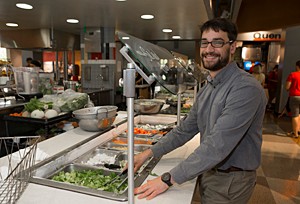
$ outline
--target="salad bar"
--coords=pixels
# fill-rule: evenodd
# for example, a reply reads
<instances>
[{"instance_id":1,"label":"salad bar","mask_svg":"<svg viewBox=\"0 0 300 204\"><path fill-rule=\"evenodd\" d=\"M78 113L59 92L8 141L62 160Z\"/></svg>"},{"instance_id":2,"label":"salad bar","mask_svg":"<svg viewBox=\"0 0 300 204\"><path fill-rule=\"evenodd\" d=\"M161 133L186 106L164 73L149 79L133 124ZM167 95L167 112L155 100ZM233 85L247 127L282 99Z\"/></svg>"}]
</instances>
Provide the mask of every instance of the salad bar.
<instances>
[{"instance_id":1,"label":"salad bar","mask_svg":"<svg viewBox=\"0 0 300 204\"><path fill-rule=\"evenodd\" d=\"M31 182L53 187L77 192L118 201L125 201L129 198L127 197L128 183L128 178L127 171L123 169L127 162L128 157L127 152L127 124L123 124L95 138L107 137L108 139L101 143L98 143L92 140L79 146L70 148L52 158L41 163L33 168ZM165 120L166 124L151 124L146 120L152 117L140 115L135 118L135 129L139 128L139 133L135 135L134 146L134 155L149 148L162 137L168 130L173 129L168 124L173 124L175 117L171 121ZM134 184L136 187L142 184L160 159L152 157L134 174Z\"/></svg>"}]
</instances>

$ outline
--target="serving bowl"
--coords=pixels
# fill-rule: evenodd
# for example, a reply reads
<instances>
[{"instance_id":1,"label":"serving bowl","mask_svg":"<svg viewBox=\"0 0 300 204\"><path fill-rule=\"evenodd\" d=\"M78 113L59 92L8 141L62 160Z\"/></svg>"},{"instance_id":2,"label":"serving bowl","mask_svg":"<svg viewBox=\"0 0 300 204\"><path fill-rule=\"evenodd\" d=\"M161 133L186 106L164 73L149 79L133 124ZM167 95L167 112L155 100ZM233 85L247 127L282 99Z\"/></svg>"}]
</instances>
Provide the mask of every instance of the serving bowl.
<instances>
[{"instance_id":1,"label":"serving bowl","mask_svg":"<svg viewBox=\"0 0 300 204\"><path fill-rule=\"evenodd\" d=\"M139 99L134 101L134 109L137 113L142 114L156 114L160 111L164 104L164 102L156 100L150 99Z\"/></svg>"},{"instance_id":2,"label":"serving bowl","mask_svg":"<svg viewBox=\"0 0 300 204\"><path fill-rule=\"evenodd\" d=\"M75 111L73 111L73 115L79 120L79 127L84 130L92 132L100 131L105 129L111 126L113 123L115 119L117 114L116 114L118 107L116 106L95 106L97 107L92 107L80 109Z\"/></svg>"}]
</instances>

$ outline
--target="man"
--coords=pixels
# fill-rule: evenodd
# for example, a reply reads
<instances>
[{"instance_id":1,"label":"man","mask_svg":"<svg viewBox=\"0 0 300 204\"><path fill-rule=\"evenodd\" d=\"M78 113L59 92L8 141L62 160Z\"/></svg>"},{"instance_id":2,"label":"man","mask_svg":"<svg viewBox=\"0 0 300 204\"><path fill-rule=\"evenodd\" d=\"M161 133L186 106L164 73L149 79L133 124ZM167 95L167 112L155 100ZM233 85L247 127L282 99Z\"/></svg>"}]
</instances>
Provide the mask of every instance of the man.
<instances>
[{"instance_id":1,"label":"man","mask_svg":"<svg viewBox=\"0 0 300 204\"><path fill-rule=\"evenodd\" d=\"M292 124L293 132L287 134L293 137L298 138L299 133L300 129L299 130L300 120L300 114L299 116L300 108L300 60L296 62L296 71L289 74L289 75L286 81L286 85L285 87L288 92L289 90L289 105L291 110Z\"/></svg>"},{"instance_id":2,"label":"man","mask_svg":"<svg viewBox=\"0 0 300 204\"><path fill-rule=\"evenodd\" d=\"M145 184L135 189L135 194L141 194L137 197L150 199L165 191L175 183L181 184L200 175L201 200L202 204L209 203L233 203L240 204L247 203L254 189L256 178L256 170L260 164L262 136L262 124L267 100L262 86L248 73L240 69L235 62L231 62L231 55L236 51L236 44L237 30L235 25L226 19L217 18L206 22L201 29L201 39L200 52L204 68L210 70L209 83L200 89L195 102L187 118L165 136L155 145L149 149L135 156L134 161L136 171L148 157L159 157L183 145L199 132L201 136L200 146L186 159L170 171L155 179L149 181Z\"/></svg>"}]
</instances>

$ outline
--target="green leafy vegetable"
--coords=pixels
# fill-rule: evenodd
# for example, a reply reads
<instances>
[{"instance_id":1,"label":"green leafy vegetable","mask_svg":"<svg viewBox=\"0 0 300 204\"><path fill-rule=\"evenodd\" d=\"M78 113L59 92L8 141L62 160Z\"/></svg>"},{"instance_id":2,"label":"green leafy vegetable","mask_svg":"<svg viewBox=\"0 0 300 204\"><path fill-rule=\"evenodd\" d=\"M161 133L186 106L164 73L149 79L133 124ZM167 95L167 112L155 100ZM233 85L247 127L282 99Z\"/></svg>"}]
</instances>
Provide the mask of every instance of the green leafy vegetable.
<instances>
[{"instance_id":1,"label":"green leafy vegetable","mask_svg":"<svg viewBox=\"0 0 300 204\"><path fill-rule=\"evenodd\" d=\"M83 186L95 189L97 189L110 192L119 193L125 190L127 186L127 185L126 181L118 190L117 188L119 184L121 184L122 180L121 178L111 183L106 182L110 181L116 177L118 175L115 173L111 173L110 175L106 176L104 175L102 170L84 170L82 171L74 171L66 172L62 171L57 175L56 175L51 179L56 181L68 183L76 185Z\"/></svg>"},{"instance_id":2,"label":"green leafy vegetable","mask_svg":"<svg viewBox=\"0 0 300 204\"><path fill-rule=\"evenodd\" d=\"M60 103L62 103L62 105L60 107L61 111L65 111L65 112L77 110L83 108L88 102L88 95L85 93L75 93L77 94L73 94L72 97L70 97L62 98Z\"/></svg>"},{"instance_id":3,"label":"green leafy vegetable","mask_svg":"<svg viewBox=\"0 0 300 204\"><path fill-rule=\"evenodd\" d=\"M38 99L35 97L31 99L30 100L26 105L25 103L24 108L25 106L24 110L30 112L31 112L38 109L38 110L42 110L51 109L53 105L53 102L43 102Z\"/></svg>"}]
</instances>

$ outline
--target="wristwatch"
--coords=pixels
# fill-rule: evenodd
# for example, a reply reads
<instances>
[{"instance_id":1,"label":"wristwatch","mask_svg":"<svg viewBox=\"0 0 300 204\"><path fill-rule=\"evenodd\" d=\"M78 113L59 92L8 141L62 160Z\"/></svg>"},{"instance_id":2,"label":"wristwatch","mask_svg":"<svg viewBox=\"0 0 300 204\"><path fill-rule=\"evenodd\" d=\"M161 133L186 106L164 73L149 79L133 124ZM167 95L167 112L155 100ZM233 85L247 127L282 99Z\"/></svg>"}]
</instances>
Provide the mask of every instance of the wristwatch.
<instances>
[{"instance_id":1,"label":"wristwatch","mask_svg":"<svg viewBox=\"0 0 300 204\"><path fill-rule=\"evenodd\" d=\"M174 184L171 183L171 174L168 172L164 173L161 177L161 180L165 183L170 187Z\"/></svg>"}]
</instances>

